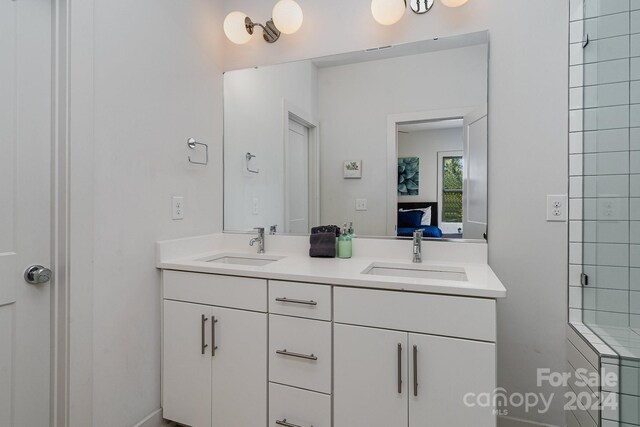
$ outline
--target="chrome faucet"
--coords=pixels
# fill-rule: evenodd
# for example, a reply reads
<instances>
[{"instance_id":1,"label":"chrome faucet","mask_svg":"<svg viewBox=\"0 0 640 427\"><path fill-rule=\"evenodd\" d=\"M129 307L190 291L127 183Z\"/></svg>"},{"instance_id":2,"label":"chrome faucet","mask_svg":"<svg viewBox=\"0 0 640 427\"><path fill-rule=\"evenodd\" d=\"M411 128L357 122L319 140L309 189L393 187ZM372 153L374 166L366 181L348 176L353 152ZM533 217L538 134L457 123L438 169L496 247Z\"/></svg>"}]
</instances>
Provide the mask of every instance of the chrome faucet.
<instances>
[{"instance_id":1,"label":"chrome faucet","mask_svg":"<svg viewBox=\"0 0 640 427\"><path fill-rule=\"evenodd\" d=\"M253 229L258 231L258 237L251 239L250 244L250 246L252 246L257 242L259 243L258 250L258 254L264 254L265 252L264 246L265 234L264 236L265 229L262 227L257 227Z\"/></svg>"},{"instance_id":2,"label":"chrome faucet","mask_svg":"<svg viewBox=\"0 0 640 427\"><path fill-rule=\"evenodd\" d=\"M423 235L423 230L422 229L418 230L415 230L413 234L413 263L422 263L421 246Z\"/></svg>"},{"instance_id":3,"label":"chrome faucet","mask_svg":"<svg viewBox=\"0 0 640 427\"><path fill-rule=\"evenodd\" d=\"M271 225L270 228L270 230L269 234L271 235L275 235L277 232L277 225Z\"/></svg>"}]
</instances>

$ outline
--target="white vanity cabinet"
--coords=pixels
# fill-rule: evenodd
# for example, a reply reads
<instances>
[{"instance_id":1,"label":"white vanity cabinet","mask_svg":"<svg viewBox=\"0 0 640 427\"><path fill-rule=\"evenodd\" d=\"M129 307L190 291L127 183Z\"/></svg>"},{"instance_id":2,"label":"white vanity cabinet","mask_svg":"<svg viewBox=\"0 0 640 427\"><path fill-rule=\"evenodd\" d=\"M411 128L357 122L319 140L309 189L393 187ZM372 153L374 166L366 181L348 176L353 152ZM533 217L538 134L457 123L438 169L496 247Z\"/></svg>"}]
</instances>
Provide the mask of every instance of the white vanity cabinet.
<instances>
[{"instance_id":1,"label":"white vanity cabinet","mask_svg":"<svg viewBox=\"0 0 640 427\"><path fill-rule=\"evenodd\" d=\"M266 281L213 275L163 271L163 342L162 397L164 418L192 427L253 426L264 425L267 417L267 346ZM210 300L203 287L209 287L214 300ZM233 308L214 306L217 301L221 304L230 304ZM239 299L237 295L246 295L246 299ZM249 311L260 308L262 312ZM177 297L181 300L168 299Z\"/></svg>"},{"instance_id":2,"label":"white vanity cabinet","mask_svg":"<svg viewBox=\"0 0 640 427\"><path fill-rule=\"evenodd\" d=\"M467 406L464 401L474 404L479 393L492 393L496 386L496 351L494 342L483 340L495 335L495 301L480 299L343 288L336 288L334 295L334 427L384 426L391 425L399 427L456 426L496 427L496 418L491 407ZM446 318L457 325L453 328L435 317L441 316L441 309L451 310ZM453 332L462 337L471 339L462 339L448 334ZM474 323L479 323L487 329L479 328Z\"/></svg>"},{"instance_id":3,"label":"white vanity cabinet","mask_svg":"<svg viewBox=\"0 0 640 427\"><path fill-rule=\"evenodd\" d=\"M163 270L163 417L184 425L198 427L268 426L273 427L405 427L452 426L496 427L494 408L478 406L477 395L492 392L496 389L496 299L356 287Z\"/></svg>"}]
</instances>

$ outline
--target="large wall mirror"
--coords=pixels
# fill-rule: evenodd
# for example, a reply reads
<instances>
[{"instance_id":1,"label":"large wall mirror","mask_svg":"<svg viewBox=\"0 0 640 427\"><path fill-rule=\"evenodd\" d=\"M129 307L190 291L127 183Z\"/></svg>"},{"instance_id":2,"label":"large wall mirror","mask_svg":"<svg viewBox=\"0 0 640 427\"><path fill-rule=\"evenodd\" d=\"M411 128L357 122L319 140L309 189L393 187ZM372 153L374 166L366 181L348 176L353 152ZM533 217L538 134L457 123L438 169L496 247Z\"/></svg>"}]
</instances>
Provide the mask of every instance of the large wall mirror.
<instances>
[{"instance_id":1,"label":"large wall mirror","mask_svg":"<svg viewBox=\"0 0 640 427\"><path fill-rule=\"evenodd\" d=\"M411 236L416 229L423 228L425 237L444 239L484 239L487 226L487 161L488 32L468 34L276 65L226 72L224 78L224 231L245 231L260 227L280 233L308 234L315 225L353 223L357 236Z\"/></svg>"}]
</instances>

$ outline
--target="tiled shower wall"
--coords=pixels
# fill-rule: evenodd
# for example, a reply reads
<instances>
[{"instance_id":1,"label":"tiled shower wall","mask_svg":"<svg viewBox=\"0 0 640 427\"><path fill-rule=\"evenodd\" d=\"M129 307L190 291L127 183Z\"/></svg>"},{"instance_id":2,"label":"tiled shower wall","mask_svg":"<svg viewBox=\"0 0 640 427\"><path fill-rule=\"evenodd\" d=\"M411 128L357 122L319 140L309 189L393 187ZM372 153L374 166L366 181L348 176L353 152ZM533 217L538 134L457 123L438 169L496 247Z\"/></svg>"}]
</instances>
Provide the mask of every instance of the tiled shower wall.
<instances>
[{"instance_id":1,"label":"tiled shower wall","mask_svg":"<svg viewBox=\"0 0 640 427\"><path fill-rule=\"evenodd\" d=\"M570 0L570 223L570 320L591 324L640 327L640 0ZM588 275L588 286L582 287L579 280L581 271Z\"/></svg>"}]
</instances>

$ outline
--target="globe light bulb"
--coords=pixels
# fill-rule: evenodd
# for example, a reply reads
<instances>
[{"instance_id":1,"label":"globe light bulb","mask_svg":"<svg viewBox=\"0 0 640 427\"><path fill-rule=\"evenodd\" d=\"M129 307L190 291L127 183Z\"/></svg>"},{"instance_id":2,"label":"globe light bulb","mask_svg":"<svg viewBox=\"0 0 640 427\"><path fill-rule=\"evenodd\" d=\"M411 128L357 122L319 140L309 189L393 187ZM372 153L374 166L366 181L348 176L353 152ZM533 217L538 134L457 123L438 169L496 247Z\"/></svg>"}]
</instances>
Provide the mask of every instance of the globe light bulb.
<instances>
[{"instance_id":1,"label":"globe light bulb","mask_svg":"<svg viewBox=\"0 0 640 427\"><path fill-rule=\"evenodd\" d=\"M442 3L446 6L452 8L458 7L462 6L467 3L468 0L441 0Z\"/></svg>"},{"instance_id":2,"label":"globe light bulb","mask_svg":"<svg viewBox=\"0 0 640 427\"><path fill-rule=\"evenodd\" d=\"M225 34L230 41L236 44L245 44L251 39L252 35L247 32L245 25L246 14L238 11L233 11L227 15L224 21L224 25L223 25Z\"/></svg>"},{"instance_id":3,"label":"globe light bulb","mask_svg":"<svg viewBox=\"0 0 640 427\"><path fill-rule=\"evenodd\" d=\"M301 7L293 0L280 0L274 7L272 11L272 18L275 26L281 33L288 34L292 34L298 31L303 22L303 13Z\"/></svg>"},{"instance_id":4,"label":"globe light bulb","mask_svg":"<svg viewBox=\"0 0 640 427\"><path fill-rule=\"evenodd\" d=\"M392 25L398 22L404 15L406 8L404 0L372 0L371 5L371 11L374 18L377 22L383 25Z\"/></svg>"}]
</instances>

